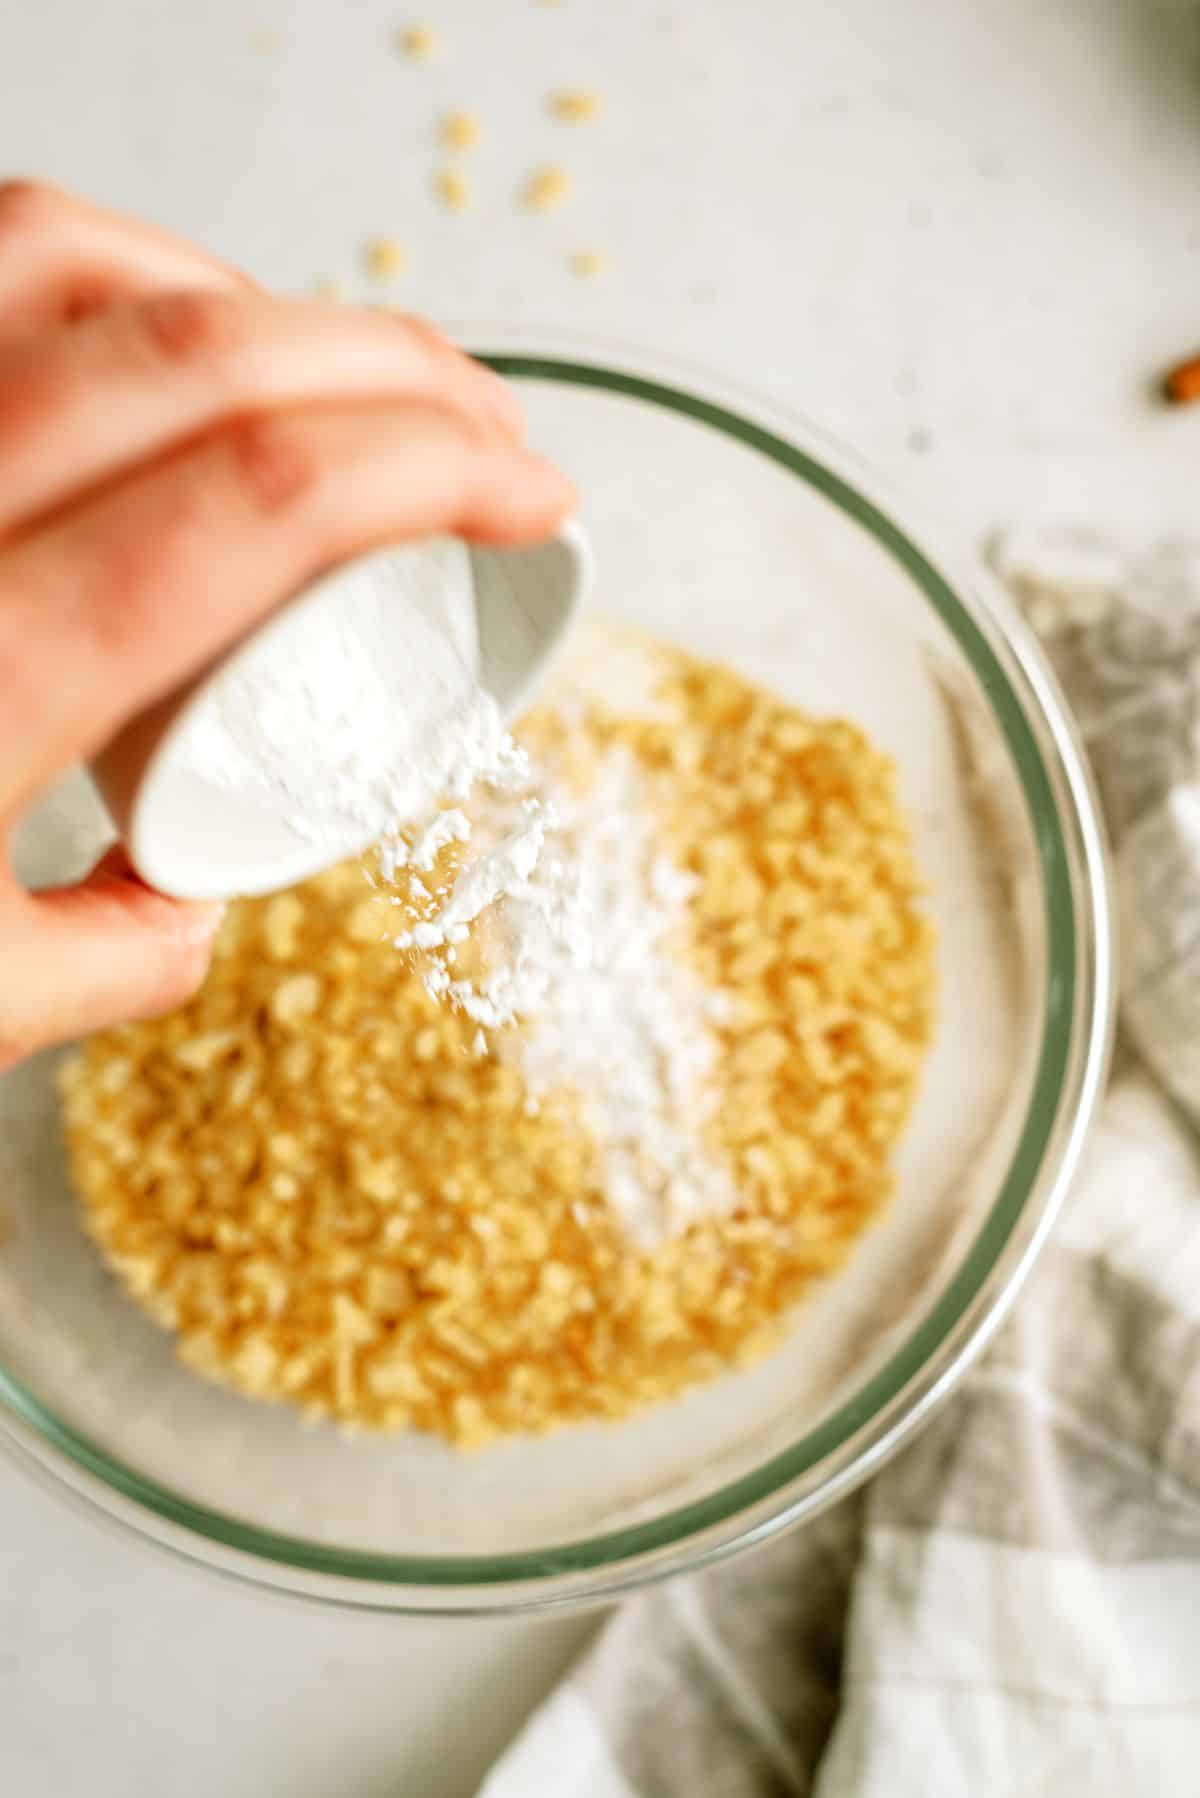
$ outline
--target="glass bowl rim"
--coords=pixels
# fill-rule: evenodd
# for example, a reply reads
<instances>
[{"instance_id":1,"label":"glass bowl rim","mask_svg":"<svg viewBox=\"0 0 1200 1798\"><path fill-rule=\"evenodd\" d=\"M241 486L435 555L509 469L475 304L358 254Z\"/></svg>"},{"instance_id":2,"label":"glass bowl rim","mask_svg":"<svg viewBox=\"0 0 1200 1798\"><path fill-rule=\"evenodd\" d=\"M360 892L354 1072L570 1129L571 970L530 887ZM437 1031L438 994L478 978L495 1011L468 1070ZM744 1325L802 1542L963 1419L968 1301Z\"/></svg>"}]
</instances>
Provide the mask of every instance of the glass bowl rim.
<instances>
[{"instance_id":1,"label":"glass bowl rim","mask_svg":"<svg viewBox=\"0 0 1200 1798\"><path fill-rule=\"evenodd\" d=\"M715 1491L650 1519L547 1548L482 1556L396 1555L324 1544L259 1527L191 1500L112 1457L43 1406L36 1396L0 1366L0 1435L19 1458L142 1537L211 1568L275 1590L357 1608L471 1614L564 1608L603 1601L651 1580L705 1564L816 1513L849 1491L892 1455L953 1387L998 1325L1041 1245L1075 1167L1105 1077L1112 1036L1114 1002L1111 881L1105 838L1088 769L1072 721L1045 659L1005 595L975 560L923 548L931 532L900 528L893 514L917 511L847 449L786 407L672 357L565 331L496 329L506 349L481 353L490 366L510 377L588 387L665 408L734 439L805 481L868 533L899 563L947 627L978 678L1011 756L1031 818L1041 876L1047 943L1043 1030L1029 1106L1004 1178L961 1264L929 1311L868 1380L789 1447Z\"/></svg>"}]
</instances>

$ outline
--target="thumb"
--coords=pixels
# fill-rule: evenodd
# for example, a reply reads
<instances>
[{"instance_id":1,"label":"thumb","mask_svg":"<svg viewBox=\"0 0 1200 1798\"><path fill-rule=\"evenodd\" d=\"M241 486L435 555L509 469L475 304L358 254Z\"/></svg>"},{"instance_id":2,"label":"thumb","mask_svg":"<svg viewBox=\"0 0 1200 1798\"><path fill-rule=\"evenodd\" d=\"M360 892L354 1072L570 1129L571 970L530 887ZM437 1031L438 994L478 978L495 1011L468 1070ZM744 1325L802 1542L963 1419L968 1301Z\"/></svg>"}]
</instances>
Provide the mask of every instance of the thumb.
<instances>
[{"instance_id":1,"label":"thumb","mask_svg":"<svg viewBox=\"0 0 1200 1798\"><path fill-rule=\"evenodd\" d=\"M5 970L0 1000L0 1067L43 1047L119 1021L158 1015L184 1003L204 980L223 907L175 900L149 889L133 872L122 849L116 847L79 885L31 894L19 892L0 902L0 964Z\"/></svg>"}]
</instances>

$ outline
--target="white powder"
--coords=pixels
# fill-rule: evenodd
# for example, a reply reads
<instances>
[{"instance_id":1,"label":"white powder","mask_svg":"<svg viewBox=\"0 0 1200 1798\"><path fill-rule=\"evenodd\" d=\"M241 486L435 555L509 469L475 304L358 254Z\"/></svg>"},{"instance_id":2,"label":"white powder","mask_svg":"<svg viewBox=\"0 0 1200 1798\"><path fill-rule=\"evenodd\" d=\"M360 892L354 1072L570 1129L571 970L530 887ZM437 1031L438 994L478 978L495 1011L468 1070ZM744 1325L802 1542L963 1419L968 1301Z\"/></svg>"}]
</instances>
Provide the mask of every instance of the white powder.
<instances>
[{"instance_id":1,"label":"white powder","mask_svg":"<svg viewBox=\"0 0 1200 1798\"><path fill-rule=\"evenodd\" d=\"M389 878L401 867L426 871L431 870L440 851L451 842L468 840L471 833L470 821L460 809L449 808L436 814L428 823L410 849L401 839L387 843L385 873ZM410 874L410 885L423 890L416 874Z\"/></svg>"},{"instance_id":2,"label":"white powder","mask_svg":"<svg viewBox=\"0 0 1200 1798\"><path fill-rule=\"evenodd\" d=\"M396 948L434 948L465 941L469 925L500 899L529 890L530 879L540 857L548 828L555 822L552 808L529 796L523 800L521 821L465 866L435 914L394 938ZM463 840L472 830L469 823L465 832L438 832L436 819L424 834L420 842ZM463 818L459 812L442 815Z\"/></svg>"},{"instance_id":3,"label":"white powder","mask_svg":"<svg viewBox=\"0 0 1200 1798\"><path fill-rule=\"evenodd\" d=\"M704 1144L704 1128L712 1112L715 1044L711 1026L726 1014L725 997L710 992L680 954L695 878L676 867L661 845L644 778L624 749L608 753L584 794L554 783L540 803L524 799L513 824L511 799L488 806L499 841L452 893L431 922L407 932L400 945L434 951L424 977L431 994L455 1003L486 1028L520 1019L522 1030L497 1042L521 1067L534 1110L553 1091L570 1088L599 1147L606 1195L628 1233L643 1248L737 1202L731 1179ZM490 922L488 970L477 980L456 980L447 964L456 933L501 895Z\"/></svg>"},{"instance_id":4,"label":"white powder","mask_svg":"<svg viewBox=\"0 0 1200 1798\"><path fill-rule=\"evenodd\" d=\"M299 839L329 844L331 859L425 817L444 795L465 798L478 781L507 785L527 779L527 762L504 729L495 703L479 686L474 667L473 579L467 548L450 540L377 554L338 572L336 603L318 591L289 608L250 644L198 704L179 748L179 757L206 781L254 800Z\"/></svg>"},{"instance_id":5,"label":"white powder","mask_svg":"<svg viewBox=\"0 0 1200 1798\"><path fill-rule=\"evenodd\" d=\"M711 993L681 955L681 939L696 882L664 853L639 769L626 751L609 753L593 786L586 794L556 793L557 827L550 846L571 875L568 904L549 908L549 928L539 931L536 882L528 935L522 935L521 908L531 902L519 888L503 910L517 913L518 965L535 951L542 993L514 1047L532 1096L539 1099L556 1087L571 1086L599 1146L607 1198L631 1236L646 1248L704 1216L733 1209L737 1197L729 1175L704 1144L704 1128L713 1111L714 1025L725 1013L724 995Z\"/></svg>"}]
</instances>

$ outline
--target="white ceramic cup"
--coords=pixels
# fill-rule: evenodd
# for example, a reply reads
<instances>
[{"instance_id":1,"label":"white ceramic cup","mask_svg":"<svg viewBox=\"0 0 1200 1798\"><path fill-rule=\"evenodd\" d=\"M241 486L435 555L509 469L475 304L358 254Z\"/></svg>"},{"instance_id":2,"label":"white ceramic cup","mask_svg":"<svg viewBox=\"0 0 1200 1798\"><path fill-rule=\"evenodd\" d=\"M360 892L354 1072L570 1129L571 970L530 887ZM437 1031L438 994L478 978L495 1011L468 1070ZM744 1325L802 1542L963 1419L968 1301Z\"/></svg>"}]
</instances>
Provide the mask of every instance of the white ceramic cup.
<instances>
[{"instance_id":1,"label":"white ceramic cup","mask_svg":"<svg viewBox=\"0 0 1200 1798\"><path fill-rule=\"evenodd\" d=\"M183 899L222 899L277 890L367 848L378 832L349 816L311 836L298 829L294 806L274 797L269 781L234 782L196 755L197 728L210 732L224 691L265 665L287 668L301 631L310 667L315 645L331 659L345 656L348 641L403 698L405 677L412 679L414 628L440 634L442 656L449 642L510 720L529 702L582 602L592 567L587 540L577 524L569 523L544 545L502 551L442 542L371 553L343 564L295 596L205 673L130 722L94 761L90 771L138 874L156 889ZM237 754L254 756L253 740L238 742ZM307 762L324 753L319 734Z\"/></svg>"}]
</instances>

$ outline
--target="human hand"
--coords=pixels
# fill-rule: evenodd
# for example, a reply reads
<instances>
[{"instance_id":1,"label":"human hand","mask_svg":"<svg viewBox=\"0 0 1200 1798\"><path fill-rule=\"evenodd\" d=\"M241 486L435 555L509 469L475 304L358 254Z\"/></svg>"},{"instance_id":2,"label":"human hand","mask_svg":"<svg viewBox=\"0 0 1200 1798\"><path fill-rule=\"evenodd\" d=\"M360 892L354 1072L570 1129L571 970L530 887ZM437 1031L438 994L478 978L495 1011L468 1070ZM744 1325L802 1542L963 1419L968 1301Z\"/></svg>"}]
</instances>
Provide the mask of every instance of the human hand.
<instances>
[{"instance_id":1,"label":"human hand","mask_svg":"<svg viewBox=\"0 0 1200 1798\"><path fill-rule=\"evenodd\" d=\"M521 419L508 388L425 325L393 314L275 299L188 245L34 184L0 185L0 829L6 837L20 813L65 768L93 756L127 719L163 695L327 565L376 545L445 533L499 545L534 541L551 533L574 500L568 482L521 445ZM182 1003L203 979L220 908L172 900L143 886L117 850L78 886L31 895L0 862L0 1067L52 1042L123 1018L152 1015Z\"/></svg>"}]
</instances>

